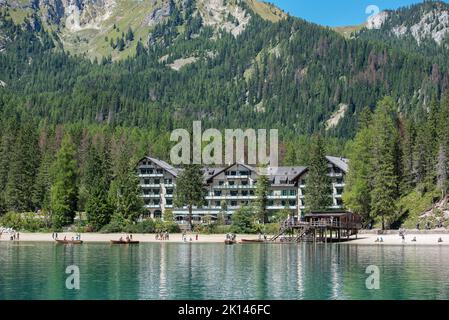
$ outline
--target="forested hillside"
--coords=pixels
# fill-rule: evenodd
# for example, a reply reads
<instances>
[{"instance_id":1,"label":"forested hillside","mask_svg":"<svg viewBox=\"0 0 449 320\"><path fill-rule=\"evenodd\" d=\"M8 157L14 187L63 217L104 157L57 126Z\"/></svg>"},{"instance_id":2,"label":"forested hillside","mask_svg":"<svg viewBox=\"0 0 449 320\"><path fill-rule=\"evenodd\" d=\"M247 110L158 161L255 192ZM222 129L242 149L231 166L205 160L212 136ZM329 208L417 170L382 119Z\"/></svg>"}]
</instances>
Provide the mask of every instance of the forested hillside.
<instances>
[{"instance_id":1,"label":"forested hillside","mask_svg":"<svg viewBox=\"0 0 449 320\"><path fill-rule=\"evenodd\" d=\"M436 132L428 131L427 117L437 117L432 108L440 102L449 85L448 70L441 52L435 57L371 36L348 39L331 30L275 11L267 13L251 1L232 1L236 14L225 15L228 7L220 8L220 18L226 17L228 28L221 28L206 19L207 5L222 1L169 1L169 9L159 21L147 29L136 30L133 24L111 25L118 38L102 39L114 53L128 50L129 56L106 55L92 60L88 53L75 55L57 26L42 20L41 9L20 11L7 7L0 13L0 211L33 211L39 208L51 208L51 194L57 195L66 178L57 174L62 170L73 170L78 203L64 203L84 212L91 194L103 199L119 185L134 184L128 174L139 157L149 153L166 160L170 151L169 132L176 128L191 128L193 120L201 120L204 128L263 128L280 130L282 162L286 164L304 165L308 163L311 133L317 132L326 137L327 154L356 156L353 144L344 145L363 127L367 110L374 111L379 100L389 95L397 133L403 138L418 139L403 145L398 159L405 159L405 148L413 149L414 158L400 166L395 166L400 183L394 180L397 190L393 198L397 200L425 184L428 191L436 182L435 163L419 157L434 157L439 147L428 142ZM89 190L89 182L99 178L105 190ZM447 131L443 125L437 133L445 139ZM91 172L105 172L105 181ZM74 159L75 164L65 163L67 154ZM405 130L408 124L413 124L409 131ZM66 148L60 148L65 138Z\"/></svg>"}]
</instances>

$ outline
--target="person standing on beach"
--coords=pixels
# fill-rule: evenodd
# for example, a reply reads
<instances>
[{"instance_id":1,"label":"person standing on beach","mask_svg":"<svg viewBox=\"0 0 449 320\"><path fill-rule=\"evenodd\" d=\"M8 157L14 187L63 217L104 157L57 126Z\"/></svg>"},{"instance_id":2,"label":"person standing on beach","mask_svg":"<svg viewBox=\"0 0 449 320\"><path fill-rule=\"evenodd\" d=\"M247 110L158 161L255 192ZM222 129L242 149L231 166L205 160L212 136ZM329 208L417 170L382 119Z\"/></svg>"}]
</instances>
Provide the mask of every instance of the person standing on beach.
<instances>
[{"instance_id":1,"label":"person standing on beach","mask_svg":"<svg viewBox=\"0 0 449 320\"><path fill-rule=\"evenodd\" d=\"M196 241L198 241L198 234L196 234Z\"/></svg>"}]
</instances>

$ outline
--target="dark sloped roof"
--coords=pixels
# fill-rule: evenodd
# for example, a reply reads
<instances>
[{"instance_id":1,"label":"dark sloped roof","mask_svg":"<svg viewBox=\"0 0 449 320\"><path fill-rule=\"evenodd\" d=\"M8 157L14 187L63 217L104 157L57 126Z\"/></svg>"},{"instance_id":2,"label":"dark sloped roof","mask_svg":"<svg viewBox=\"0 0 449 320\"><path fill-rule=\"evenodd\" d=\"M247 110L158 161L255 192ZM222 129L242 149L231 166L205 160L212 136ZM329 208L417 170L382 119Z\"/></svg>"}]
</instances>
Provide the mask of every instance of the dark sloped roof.
<instances>
[{"instance_id":1,"label":"dark sloped roof","mask_svg":"<svg viewBox=\"0 0 449 320\"><path fill-rule=\"evenodd\" d=\"M346 173L348 172L348 166L349 160L345 158L340 157L326 156L327 160L339 168Z\"/></svg>"},{"instance_id":2,"label":"dark sloped roof","mask_svg":"<svg viewBox=\"0 0 449 320\"><path fill-rule=\"evenodd\" d=\"M179 173L179 169L176 168L172 166L166 162L165 161L150 157L146 157L146 159L148 159L157 165L161 167L176 177Z\"/></svg>"}]
</instances>

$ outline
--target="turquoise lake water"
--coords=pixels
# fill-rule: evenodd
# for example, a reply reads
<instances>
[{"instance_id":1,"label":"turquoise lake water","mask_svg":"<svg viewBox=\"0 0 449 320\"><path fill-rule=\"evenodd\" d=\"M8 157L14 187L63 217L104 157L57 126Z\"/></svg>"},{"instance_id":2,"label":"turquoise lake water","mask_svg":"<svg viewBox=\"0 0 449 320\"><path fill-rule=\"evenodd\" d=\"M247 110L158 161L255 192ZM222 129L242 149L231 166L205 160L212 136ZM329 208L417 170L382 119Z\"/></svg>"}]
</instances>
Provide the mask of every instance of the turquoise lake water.
<instances>
[{"instance_id":1,"label":"turquoise lake water","mask_svg":"<svg viewBox=\"0 0 449 320\"><path fill-rule=\"evenodd\" d=\"M441 246L371 246L344 244L329 244L271 245L255 244L227 246L220 244L182 244L166 243L142 244L135 246L112 246L108 244L85 244L77 246L67 246L50 243L17 243L2 242L0 246L0 299L153 299L286 299L290 300L309 299L449 299L449 248ZM79 267L80 290L70 290L66 288L66 268L72 265ZM365 283L370 274L364 272L370 264L379 267L379 290L368 290Z\"/></svg>"}]
</instances>

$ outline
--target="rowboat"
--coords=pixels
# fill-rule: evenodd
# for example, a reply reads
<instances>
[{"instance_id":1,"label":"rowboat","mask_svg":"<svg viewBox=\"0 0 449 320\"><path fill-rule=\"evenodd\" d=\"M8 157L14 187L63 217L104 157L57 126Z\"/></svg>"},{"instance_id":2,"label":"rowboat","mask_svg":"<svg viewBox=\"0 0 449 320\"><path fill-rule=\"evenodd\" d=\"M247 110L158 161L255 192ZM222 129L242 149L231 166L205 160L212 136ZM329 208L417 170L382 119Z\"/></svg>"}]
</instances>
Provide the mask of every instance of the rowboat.
<instances>
[{"instance_id":1,"label":"rowboat","mask_svg":"<svg viewBox=\"0 0 449 320\"><path fill-rule=\"evenodd\" d=\"M242 239L241 242L244 243L263 243L266 241L262 240L256 240Z\"/></svg>"},{"instance_id":2,"label":"rowboat","mask_svg":"<svg viewBox=\"0 0 449 320\"><path fill-rule=\"evenodd\" d=\"M61 244L81 244L84 242L81 240L56 240L55 239L56 243Z\"/></svg>"},{"instance_id":3,"label":"rowboat","mask_svg":"<svg viewBox=\"0 0 449 320\"><path fill-rule=\"evenodd\" d=\"M113 244L120 244L118 245L127 244L139 244L139 241L135 241L129 240L130 241L122 240L110 240L110 243Z\"/></svg>"},{"instance_id":4,"label":"rowboat","mask_svg":"<svg viewBox=\"0 0 449 320\"><path fill-rule=\"evenodd\" d=\"M231 245L236 244L236 240L225 240L225 244L227 245Z\"/></svg>"}]
</instances>

